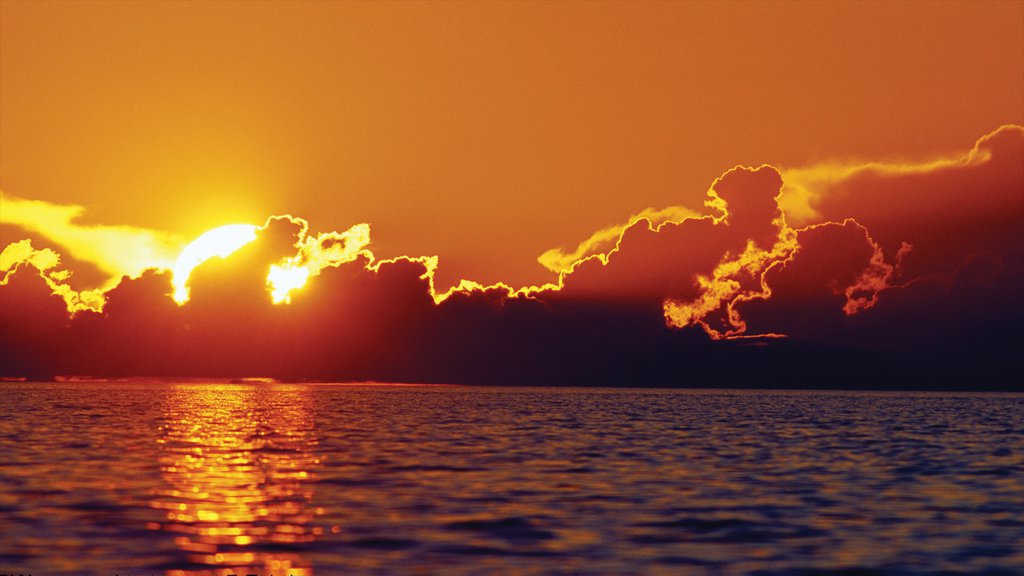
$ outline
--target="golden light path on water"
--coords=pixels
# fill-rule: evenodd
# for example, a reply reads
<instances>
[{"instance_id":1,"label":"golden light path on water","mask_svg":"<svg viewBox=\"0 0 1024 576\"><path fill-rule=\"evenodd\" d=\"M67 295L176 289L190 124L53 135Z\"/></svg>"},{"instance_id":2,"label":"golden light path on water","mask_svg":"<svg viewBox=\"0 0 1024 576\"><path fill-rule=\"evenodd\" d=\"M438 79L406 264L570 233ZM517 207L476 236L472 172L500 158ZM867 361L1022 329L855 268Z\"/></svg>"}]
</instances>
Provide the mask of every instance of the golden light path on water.
<instances>
[{"instance_id":1,"label":"golden light path on water","mask_svg":"<svg viewBox=\"0 0 1024 576\"><path fill-rule=\"evenodd\" d=\"M313 492L311 481L320 461L310 449L316 445L309 389L300 386L272 385L269 390L255 386L182 384L175 387L165 399L160 439L160 461L164 487L149 504L163 512L165 520L149 524L148 528L175 534L174 543L188 560L189 568L168 570L166 576L211 576L232 573L287 574L291 576L311 576L311 563L288 547L314 541L323 529L310 526L315 516L324 512L311 507Z\"/></svg>"}]
</instances>

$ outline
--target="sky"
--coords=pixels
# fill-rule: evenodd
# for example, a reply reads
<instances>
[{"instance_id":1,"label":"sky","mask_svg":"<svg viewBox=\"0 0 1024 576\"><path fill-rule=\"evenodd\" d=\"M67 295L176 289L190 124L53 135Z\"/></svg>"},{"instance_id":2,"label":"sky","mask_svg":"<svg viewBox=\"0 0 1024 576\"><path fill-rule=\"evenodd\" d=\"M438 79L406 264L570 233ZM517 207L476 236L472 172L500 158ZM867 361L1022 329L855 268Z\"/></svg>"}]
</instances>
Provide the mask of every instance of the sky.
<instances>
[{"instance_id":1,"label":"sky","mask_svg":"<svg viewBox=\"0 0 1024 576\"><path fill-rule=\"evenodd\" d=\"M741 357L752 366L779 366L811 349L853 358L866 346L890 365L904 352L917 359L938 345L957 352L956 370L985 354L999 365L1020 341L1013 328L1021 307L1009 301L1022 279L1024 74L1024 2L776 3L472 3L2 2L0 11L0 233L6 373L165 373L176 365L195 375L236 375L245 369L285 377L489 381L501 365L506 378L582 381L644 363L650 381L663 381L680 358ZM125 322L140 324L134 366L101 359L102 349L124 339ZM245 338L248 332L267 336L211 357L197 351L206 343ZM565 367L565 357L608 357L586 369ZM59 340L77 345L49 356L40 352ZM365 335L353 342L328 338L342 329ZM218 229L221 240L191 244L202 233ZM461 372L438 368L439 357L466 366ZM774 350L766 359L743 339Z\"/></svg>"},{"instance_id":2,"label":"sky","mask_svg":"<svg viewBox=\"0 0 1024 576\"><path fill-rule=\"evenodd\" d=\"M439 278L452 285L462 278L522 285L554 280L537 258L550 248L571 248L594 232L648 208L682 206L697 210L711 181L736 164L800 167L835 159L926 159L956 152L999 125L1024 122L1024 5L1020 3L456 3L306 3L4 2L0 12L0 190L20 198L84 206L83 223L138 226L190 239L218 225L261 222L272 213L302 216L317 230L341 230L365 221L374 227L374 250L384 256L439 255Z\"/></svg>"}]
</instances>

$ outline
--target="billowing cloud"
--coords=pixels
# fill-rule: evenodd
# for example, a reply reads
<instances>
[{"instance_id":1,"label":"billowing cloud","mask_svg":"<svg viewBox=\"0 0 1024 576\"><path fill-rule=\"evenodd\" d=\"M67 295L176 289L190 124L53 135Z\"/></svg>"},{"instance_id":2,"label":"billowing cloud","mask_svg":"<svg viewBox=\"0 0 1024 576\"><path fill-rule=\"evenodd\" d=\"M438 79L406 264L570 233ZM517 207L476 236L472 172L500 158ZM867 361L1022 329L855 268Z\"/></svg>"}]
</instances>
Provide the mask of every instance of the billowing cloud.
<instances>
[{"instance_id":1,"label":"billowing cloud","mask_svg":"<svg viewBox=\"0 0 1024 576\"><path fill-rule=\"evenodd\" d=\"M37 249L32 246L31 240L26 239L9 245L0 252L0 286L5 286L20 268L33 271L43 281L53 295L59 296L64 302L69 313L74 313L84 309L98 311L102 308L104 300L103 290L99 289L84 291L74 290L67 282L70 276L70 271L59 268L61 262L60 255L50 249Z\"/></svg>"},{"instance_id":2,"label":"billowing cloud","mask_svg":"<svg viewBox=\"0 0 1024 576\"><path fill-rule=\"evenodd\" d=\"M374 380L539 384L693 385L904 385L925 380L959 386L975 382L999 387L998 372L1020 369L1024 243L1024 128L1004 127L983 138L962 158L903 165L821 166L794 171L766 166L730 169L709 187L704 216L681 211L633 216L620 230L598 232L571 254L555 252L549 260L559 273L557 282L541 286L482 285L468 280L441 294L434 289L437 257L417 255L378 260L370 249L370 226L361 223L344 232L310 233L306 221L292 216L272 217L229 256L202 260L189 273L190 298L180 306L171 299L171 272L153 269L105 291L106 305L66 315L71 303L57 296L60 279L56 254L19 243L4 253L3 372L8 375L84 374L106 376L268 376L285 379Z\"/></svg>"},{"instance_id":3,"label":"billowing cloud","mask_svg":"<svg viewBox=\"0 0 1024 576\"><path fill-rule=\"evenodd\" d=\"M849 317L876 305L882 291L927 278L949 278L967 261L985 253L1014 268L1021 266L1021 224L1024 220L1024 128L1006 125L980 139L967 155L918 163L827 164L782 172L785 182L777 203L786 216L780 223L779 242L771 251L750 249L733 258L724 258L711 276L697 276L703 292L691 301L670 298L664 307L668 323L677 327L699 324L715 338L751 335L741 313L754 300L763 301L759 306L770 306L782 299L773 294L777 282L770 281L770 271L796 267L812 253L821 227L841 227L855 232L842 247L859 246L869 252L847 280L830 279L830 290L845 298L840 309ZM835 260L823 259L818 264L825 272L841 269ZM787 334L786 330L765 325L763 334ZM841 254L840 246L834 246L830 254ZM804 225L799 228L788 228L790 222Z\"/></svg>"}]
</instances>

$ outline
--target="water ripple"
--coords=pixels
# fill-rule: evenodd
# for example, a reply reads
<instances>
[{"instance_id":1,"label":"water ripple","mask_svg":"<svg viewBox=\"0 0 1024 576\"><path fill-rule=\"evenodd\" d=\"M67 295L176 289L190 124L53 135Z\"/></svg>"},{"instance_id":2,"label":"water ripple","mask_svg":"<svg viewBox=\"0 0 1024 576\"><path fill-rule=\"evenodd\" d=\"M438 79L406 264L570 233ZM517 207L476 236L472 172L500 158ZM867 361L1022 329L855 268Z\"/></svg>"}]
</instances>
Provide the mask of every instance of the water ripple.
<instances>
[{"instance_id":1,"label":"water ripple","mask_svg":"<svg viewBox=\"0 0 1024 576\"><path fill-rule=\"evenodd\" d=\"M67 574L163 573L168 576L222 574L402 573L474 574L512 571L525 574L850 574L1019 573L1024 561L1024 395L497 388L149 383L0 384L0 573Z\"/></svg>"}]
</instances>

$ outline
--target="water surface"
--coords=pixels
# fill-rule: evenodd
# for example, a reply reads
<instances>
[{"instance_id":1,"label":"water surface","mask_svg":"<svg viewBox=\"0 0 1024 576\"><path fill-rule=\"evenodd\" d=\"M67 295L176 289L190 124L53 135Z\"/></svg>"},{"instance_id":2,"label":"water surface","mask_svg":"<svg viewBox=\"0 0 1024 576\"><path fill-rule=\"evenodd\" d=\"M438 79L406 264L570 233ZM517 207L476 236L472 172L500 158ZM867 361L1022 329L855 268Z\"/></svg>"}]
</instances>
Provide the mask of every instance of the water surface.
<instances>
[{"instance_id":1,"label":"water surface","mask_svg":"<svg viewBox=\"0 0 1024 576\"><path fill-rule=\"evenodd\" d=\"M138 383L0 383L0 574L223 574L296 575L358 573L686 574L863 573L1022 573L1024 554L1024 394L482 388L307 384Z\"/></svg>"}]
</instances>

